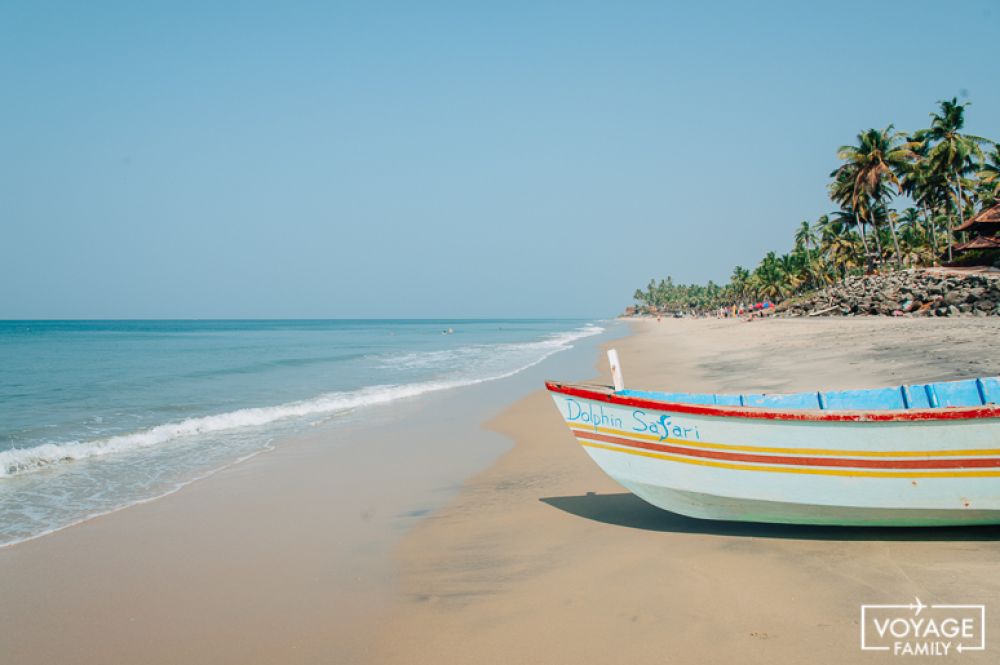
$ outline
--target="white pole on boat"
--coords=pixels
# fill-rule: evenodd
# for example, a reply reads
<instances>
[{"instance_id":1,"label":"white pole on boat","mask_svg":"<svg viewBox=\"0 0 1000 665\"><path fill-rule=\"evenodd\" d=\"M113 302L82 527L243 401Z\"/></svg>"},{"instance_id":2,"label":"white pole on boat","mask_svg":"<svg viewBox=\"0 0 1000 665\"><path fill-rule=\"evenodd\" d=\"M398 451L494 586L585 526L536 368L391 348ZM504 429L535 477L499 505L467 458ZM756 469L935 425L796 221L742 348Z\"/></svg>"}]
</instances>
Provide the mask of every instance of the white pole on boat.
<instances>
[{"instance_id":1,"label":"white pole on boat","mask_svg":"<svg viewBox=\"0 0 1000 665\"><path fill-rule=\"evenodd\" d=\"M615 392L624 390L624 383L619 359L617 351L614 349L610 349L607 353L610 366Z\"/></svg>"}]
</instances>

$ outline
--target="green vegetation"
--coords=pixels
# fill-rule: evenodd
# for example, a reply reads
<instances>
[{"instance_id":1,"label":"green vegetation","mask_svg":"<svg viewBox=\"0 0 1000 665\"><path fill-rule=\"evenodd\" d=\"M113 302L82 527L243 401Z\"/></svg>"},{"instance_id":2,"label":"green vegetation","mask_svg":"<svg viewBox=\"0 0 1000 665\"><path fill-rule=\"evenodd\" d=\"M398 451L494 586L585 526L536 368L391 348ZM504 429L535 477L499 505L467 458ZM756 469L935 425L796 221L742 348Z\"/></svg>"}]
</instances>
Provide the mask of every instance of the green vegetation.
<instances>
[{"instance_id":1,"label":"green vegetation","mask_svg":"<svg viewBox=\"0 0 1000 665\"><path fill-rule=\"evenodd\" d=\"M930 126L908 135L889 126L882 130L869 129L858 134L854 145L843 146L836 152L841 165L830 174L829 197L840 208L812 223L803 220L795 230L793 250L787 254L768 253L752 271L740 266L734 268L728 284L674 284L671 278L649 282L645 289L636 289L633 298L644 311L708 311L738 303L768 299L776 302L830 285L852 274L926 266L953 259L953 229L979 210L1000 203L1000 148L995 141L963 133L965 105L954 99L939 102L938 112L932 113Z\"/></svg>"}]
</instances>

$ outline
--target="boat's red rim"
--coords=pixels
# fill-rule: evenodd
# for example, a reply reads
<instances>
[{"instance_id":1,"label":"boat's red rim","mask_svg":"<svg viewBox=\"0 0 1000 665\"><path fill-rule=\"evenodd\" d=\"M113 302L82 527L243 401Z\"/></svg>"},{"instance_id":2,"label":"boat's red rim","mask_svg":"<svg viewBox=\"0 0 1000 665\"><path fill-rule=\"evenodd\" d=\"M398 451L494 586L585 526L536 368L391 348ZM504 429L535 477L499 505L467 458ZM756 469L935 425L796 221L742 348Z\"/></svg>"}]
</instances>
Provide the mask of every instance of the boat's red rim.
<instances>
[{"instance_id":1,"label":"boat's red rim","mask_svg":"<svg viewBox=\"0 0 1000 665\"><path fill-rule=\"evenodd\" d=\"M797 421L880 422L909 421L943 421L988 418L1000 418L1000 405L993 404L973 407L942 407L929 409L862 411L778 410L761 407L703 405L663 401L616 394L610 387L569 384L547 381L546 386L551 392L619 405L681 413L721 417Z\"/></svg>"}]
</instances>

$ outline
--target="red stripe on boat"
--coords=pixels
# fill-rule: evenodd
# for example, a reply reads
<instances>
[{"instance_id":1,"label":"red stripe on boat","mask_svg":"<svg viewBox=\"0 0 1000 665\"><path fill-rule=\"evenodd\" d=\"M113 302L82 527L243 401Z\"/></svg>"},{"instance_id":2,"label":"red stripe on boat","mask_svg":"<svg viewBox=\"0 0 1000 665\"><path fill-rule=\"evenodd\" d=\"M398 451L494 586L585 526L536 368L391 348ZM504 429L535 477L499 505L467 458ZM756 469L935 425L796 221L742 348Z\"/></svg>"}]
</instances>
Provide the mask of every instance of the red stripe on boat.
<instances>
[{"instance_id":1,"label":"red stripe on boat","mask_svg":"<svg viewBox=\"0 0 1000 665\"><path fill-rule=\"evenodd\" d=\"M827 458L736 453L690 448L642 441L571 428L572 432L579 438L610 443L623 446L692 457L715 459L719 460L797 466L840 467L890 469L944 469L967 468L1000 468L1000 458L930 459L887 460L847 458Z\"/></svg>"},{"instance_id":2,"label":"red stripe on boat","mask_svg":"<svg viewBox=\"0 0 1000 665\"><path fill-rule=\"evenodd\" d=\"M678 413L724 417L775 420L805 421L876 422L953 420L991 418L1000 418L1000 405L993 404L975 407L945 407L925 409L868 411L776 410L760 407L748 407L705 405L662 401L616 394L612 392L562 384L555 382L546 382L546 387L552 392L607 403Z\"/></svg>"}]
</instances>

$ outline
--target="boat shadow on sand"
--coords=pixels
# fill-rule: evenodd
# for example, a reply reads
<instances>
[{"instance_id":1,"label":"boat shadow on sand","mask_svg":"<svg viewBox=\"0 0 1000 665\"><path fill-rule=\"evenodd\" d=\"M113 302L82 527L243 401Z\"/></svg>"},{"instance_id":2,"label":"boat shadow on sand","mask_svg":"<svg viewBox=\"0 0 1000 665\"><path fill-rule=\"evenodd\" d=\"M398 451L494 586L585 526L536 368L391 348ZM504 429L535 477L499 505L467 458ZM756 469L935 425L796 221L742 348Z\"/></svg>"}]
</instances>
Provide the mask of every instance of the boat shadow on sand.
<instances>
[{"instance_id":1,"label":"boat shadow on sand","mask_svg":"<svg viewBox=\"0 0 1000 665\"><path fill-rule=\"evenodd\" d=\"M654 507L631 493L597 494L589 491L586 495L539 498L541 502L572 515L612 525L652 531L784 539L846 541L1000 541L1000 526L928 527L852 527L769 524L695 519Z\"/></svg>"}]
</instances>

